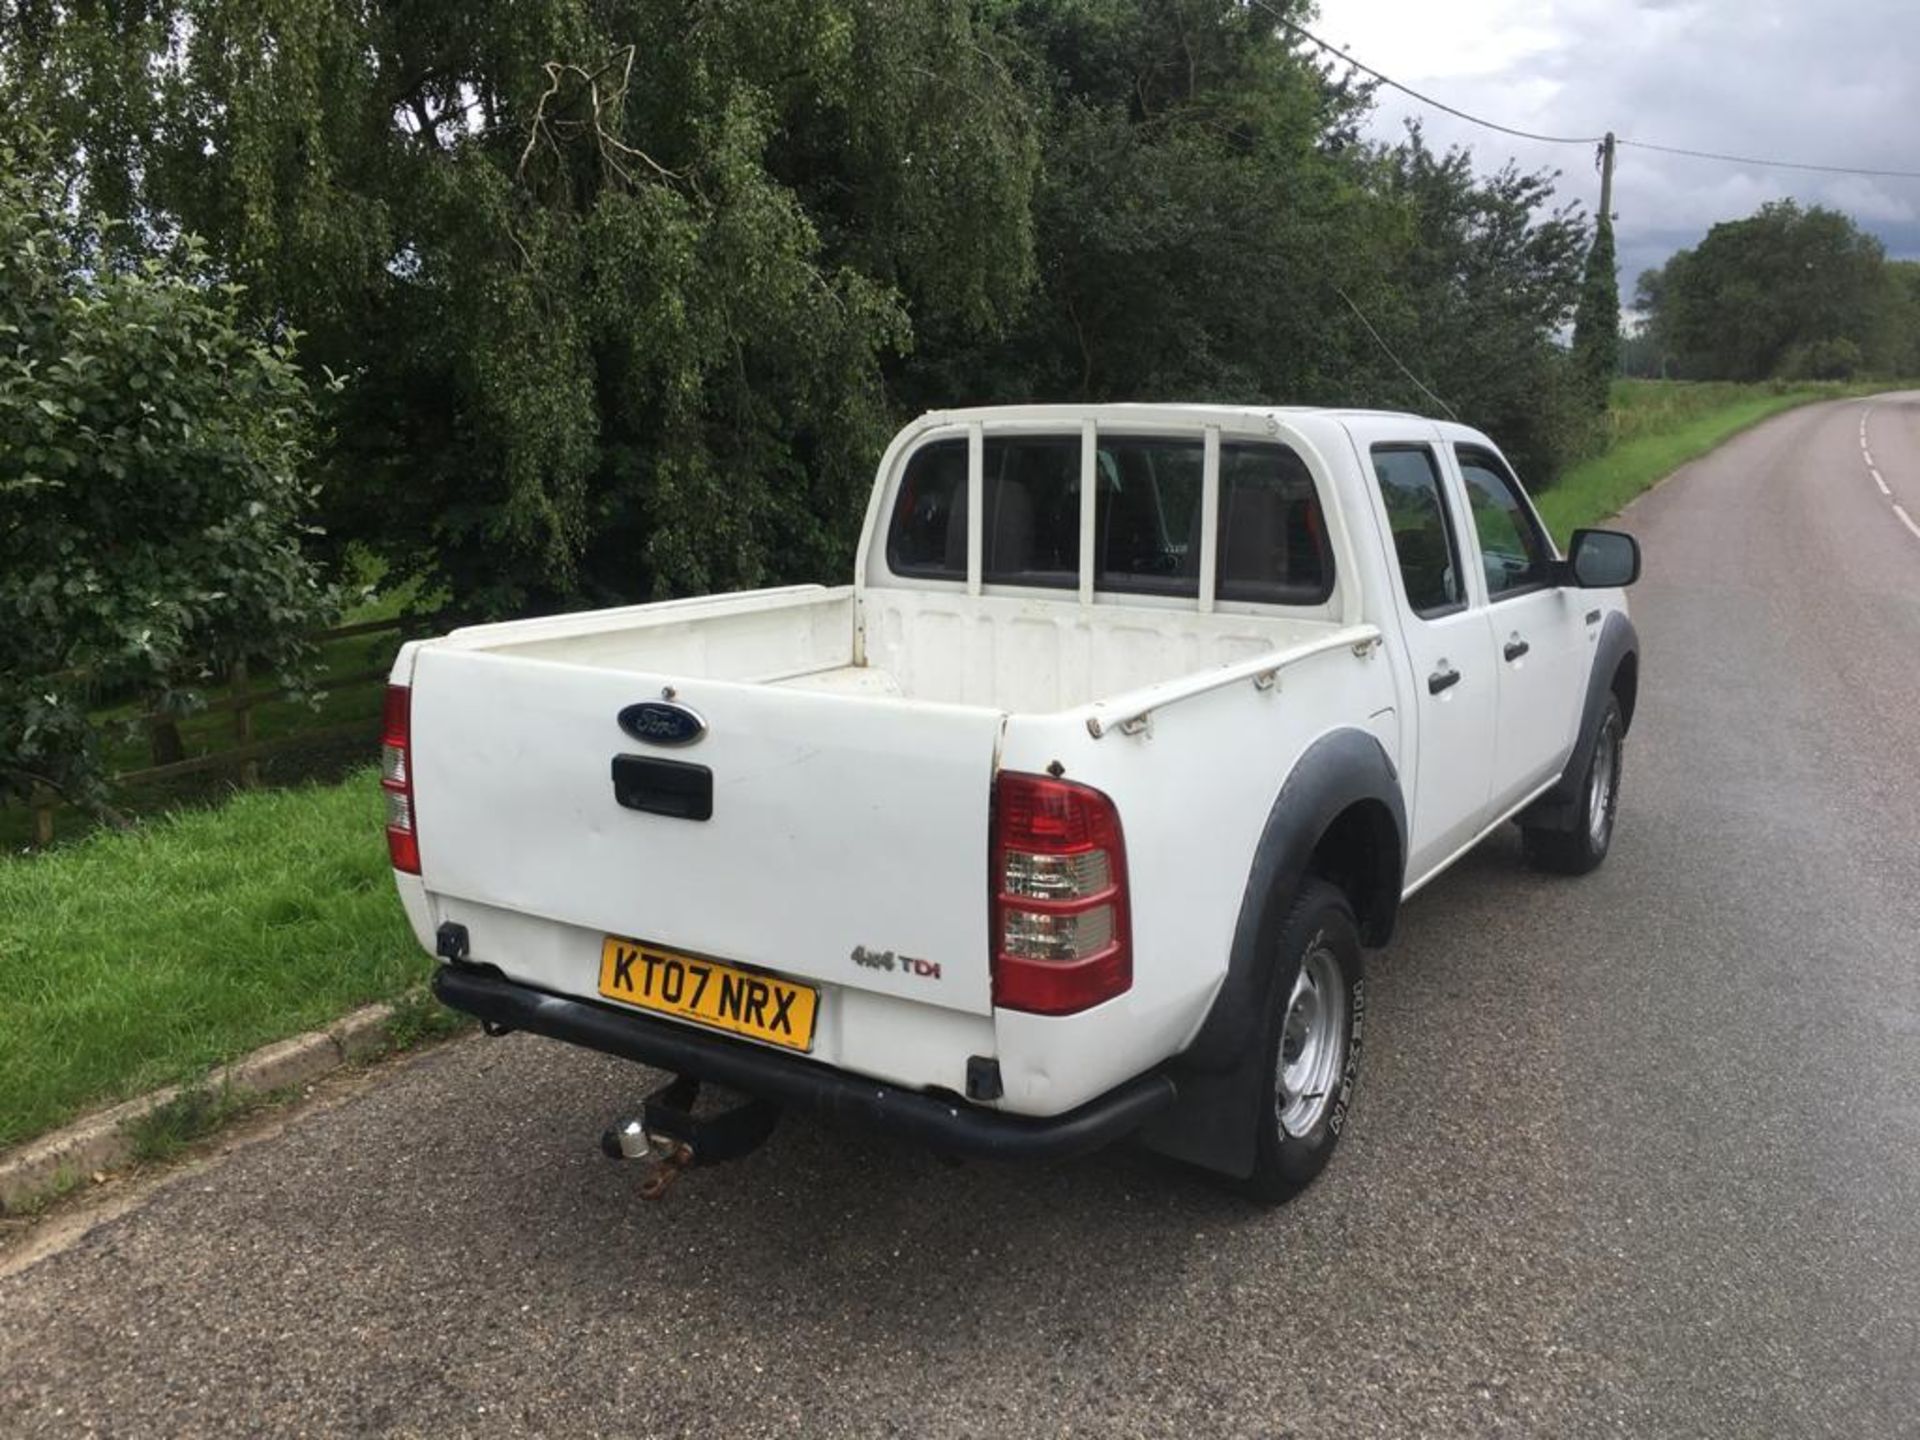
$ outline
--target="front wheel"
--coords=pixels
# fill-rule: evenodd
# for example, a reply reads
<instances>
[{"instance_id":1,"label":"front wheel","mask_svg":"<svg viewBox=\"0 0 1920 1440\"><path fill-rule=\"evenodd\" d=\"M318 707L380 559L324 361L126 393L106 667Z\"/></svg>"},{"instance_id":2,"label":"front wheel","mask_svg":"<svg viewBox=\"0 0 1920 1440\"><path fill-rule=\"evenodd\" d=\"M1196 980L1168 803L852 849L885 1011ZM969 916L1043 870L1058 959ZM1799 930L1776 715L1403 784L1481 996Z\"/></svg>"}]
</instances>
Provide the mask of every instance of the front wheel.
<instances>
[{"instance_id":1,"label":"front wheel","mask_svg":"<svg viewBox=\"0 0 1920 1440\"><path fill-rule=\"evenodd\" d=\"M1365 997L1362 952L1354 913L1346 896L1332 884L1312 878L1303 882L1279 939L1274 987L1263 1032L1263 1092L1254 1169L1246 1184L1250 1194L1267 1202L1280 1202L1299 1192L1325 1167L1348 1120L1363 1037Z\"/></svg>"},{"instance_id":2,"label":"front wheel","mask_svg":"<svg viewBox=\"0 0 1920 1440\"><path fill-rule=\"evenodd\" d=\"M1562 874L1581 875L1596 869L1608 855L1617 815L1623 755L1624 720L1618 699L1610 694L1590 748L1570 829L1523 828L1523 850L1528 860L1538 868Z\"/></svg>"}]
</instances>

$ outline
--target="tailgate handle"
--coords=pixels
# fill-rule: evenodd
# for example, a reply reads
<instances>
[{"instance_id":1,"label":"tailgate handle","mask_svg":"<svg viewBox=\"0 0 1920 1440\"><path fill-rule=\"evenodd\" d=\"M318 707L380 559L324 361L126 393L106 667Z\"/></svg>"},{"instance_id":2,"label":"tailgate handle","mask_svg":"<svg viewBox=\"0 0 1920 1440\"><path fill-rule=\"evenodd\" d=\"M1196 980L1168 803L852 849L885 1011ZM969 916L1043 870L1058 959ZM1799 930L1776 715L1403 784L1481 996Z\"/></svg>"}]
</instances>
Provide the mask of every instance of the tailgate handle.
<instances>
[{"instance_id":1,"label":"tailgate handle","mask_svg":"<svg viewBox=\"0 0 1920 1440\"><path fill-rule=\"evenodd\" d=\"M708 767L691 763L633 755L615 755L611 769L616 801L623 807L672 818L705 821L712 816L712 772Z\"/></svg>"}]
</instances>

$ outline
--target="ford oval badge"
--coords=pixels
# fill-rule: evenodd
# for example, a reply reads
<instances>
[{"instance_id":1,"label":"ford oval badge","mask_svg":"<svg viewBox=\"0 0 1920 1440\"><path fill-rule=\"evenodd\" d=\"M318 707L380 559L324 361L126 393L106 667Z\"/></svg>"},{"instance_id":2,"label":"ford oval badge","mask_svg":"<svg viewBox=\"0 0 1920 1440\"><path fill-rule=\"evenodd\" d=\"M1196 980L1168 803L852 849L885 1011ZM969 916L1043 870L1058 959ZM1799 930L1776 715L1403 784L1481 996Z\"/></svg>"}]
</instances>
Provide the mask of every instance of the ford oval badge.
<instances>
[{"instance_id":1,"label":"ford oval badge","mask_svg":"<svg viewBox=\"0 0 1920 1440\"><path fill-rule=\"evenodd\" d=\"M693 744L704 736L707 729L706 722L697 712L682 704L665 701L646 701L627 706L619 712L618 722L622 729L636 740L652 745L678 747Z\"/></svg>"}]
</instances>

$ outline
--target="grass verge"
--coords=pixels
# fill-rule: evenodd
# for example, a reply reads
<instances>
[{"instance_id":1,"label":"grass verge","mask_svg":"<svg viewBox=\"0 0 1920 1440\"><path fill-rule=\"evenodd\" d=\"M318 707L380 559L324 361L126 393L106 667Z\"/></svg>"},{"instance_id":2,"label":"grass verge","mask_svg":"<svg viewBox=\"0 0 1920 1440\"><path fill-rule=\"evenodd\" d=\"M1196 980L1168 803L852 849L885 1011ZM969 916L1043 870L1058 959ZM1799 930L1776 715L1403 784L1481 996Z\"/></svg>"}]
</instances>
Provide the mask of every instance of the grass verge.
<instances>
[{"instance_id":1,"label":"grass verge","mask_svg":"<svg viewBox=\"0 0 1920 1440\"><path fill-rule=\"evenodd\" d=\"M0 861L0 1148L45 1131L84 1110L171 1084L187 1084L258 1046L327 1024L358 1005L399 996L431 973L394 896L381 832L380 796L371 771L340 785L240 795L218 809L184 811L118 834L101 832L43 855ZM401 1018L396 1028L423 1039L434 1017Z\"/></svg>"},{"instance_id":2,"label":"grass verge","mask_svg":"<svg viewBox=\"0 0 1920 1440\"><path fill-rule=\"evenodd\" d=\"M1893 388L1888 382L1798 384L1788 387L1772 383L1748 385L1717 382L1621 381L1614 385L1608 420L1613 443L1604 453L1569 469L1555 485L1534 497L1543 519L1563 547L1574 529L1600 523L1683 464L1700 457L1739 432L1781 411L1811 402L1869 394Z\"/></svg>"}]
</instances>

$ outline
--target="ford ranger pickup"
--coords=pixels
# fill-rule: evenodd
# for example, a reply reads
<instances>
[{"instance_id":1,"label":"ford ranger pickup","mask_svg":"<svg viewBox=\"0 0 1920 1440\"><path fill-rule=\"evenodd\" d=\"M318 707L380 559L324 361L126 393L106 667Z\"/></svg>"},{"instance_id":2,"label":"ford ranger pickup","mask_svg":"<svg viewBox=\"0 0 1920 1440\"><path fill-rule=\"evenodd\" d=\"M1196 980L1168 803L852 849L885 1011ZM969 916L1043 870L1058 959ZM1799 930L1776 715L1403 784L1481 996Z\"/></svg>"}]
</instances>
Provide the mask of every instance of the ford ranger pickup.
<instances>
[{"instance_id":1,"label":"ford ranger pickup","mask_svg":"<svg viewBox=\"0 0 1920 1440\"><path fill-rule=\"evenodd\" d=\"M440 958L435 993L494 1032L527 1031L642 1062L679 1077L604 1143L655 1165L654 1194L682 1166L744 1153L787 1107L878 1125L955 1156L1067 1157L1127 1137L1285 1199L1320 1171L1347 1122L1367 1027L1363 950L1388 944L1400 904L1498 827L1517 820L1531 862L1567 874L1592 870L1612 844L1639 652L1623 593L1641 568L1636 541L1616 531L1577 531L1563 557L1495 444L1468 427L1402 414L1314 409L1119 405L1002 407L929 413L902 430L880 461L850 583L735 593L468 628L405 646L393 666L382 737L388 842L400 897L417 938ZM700 1081L747 1099L736 1111L696 1118Z\"/></svg>"}]
</instances>

